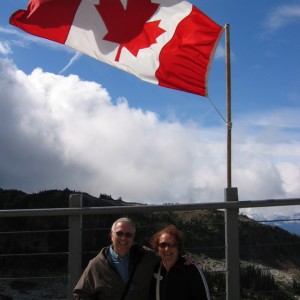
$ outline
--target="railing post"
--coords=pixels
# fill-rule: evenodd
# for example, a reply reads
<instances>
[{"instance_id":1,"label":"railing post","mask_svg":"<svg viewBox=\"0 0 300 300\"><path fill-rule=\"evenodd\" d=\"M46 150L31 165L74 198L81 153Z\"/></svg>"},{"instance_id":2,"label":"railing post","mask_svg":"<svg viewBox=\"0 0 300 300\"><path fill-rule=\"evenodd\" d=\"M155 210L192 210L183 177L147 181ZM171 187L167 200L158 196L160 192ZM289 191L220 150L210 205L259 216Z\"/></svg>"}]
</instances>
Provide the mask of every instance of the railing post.
<instances>
[{"instance_id":1,"label":"railing post","mask_svg":"<svg viewBox=\"0 0 300 300\"><path fill-rule=\"evenodd\" d=\"M226 300L240 300L240 275L239 242L239 208L230 208L225 210L225 238L226 260ZM237 188L225 188L225 201L238 201L238 192Z\"/></svg>"},{"instance_id":2,"label":"railing post","mask_svg":"<svg viewBox=\"0 0 300 300\"><path fill-rule=\"evenodd\" d=\"M69 215L69 249L68 270L69 274L68 291L68 299L70 300L74 299L73 294L73 290L78 280L81 275L82 269L81 257L82 251L82 215ZM69 208L82 208L82 194L72 194L69 198Z\"/></svg>"}]
</instances>

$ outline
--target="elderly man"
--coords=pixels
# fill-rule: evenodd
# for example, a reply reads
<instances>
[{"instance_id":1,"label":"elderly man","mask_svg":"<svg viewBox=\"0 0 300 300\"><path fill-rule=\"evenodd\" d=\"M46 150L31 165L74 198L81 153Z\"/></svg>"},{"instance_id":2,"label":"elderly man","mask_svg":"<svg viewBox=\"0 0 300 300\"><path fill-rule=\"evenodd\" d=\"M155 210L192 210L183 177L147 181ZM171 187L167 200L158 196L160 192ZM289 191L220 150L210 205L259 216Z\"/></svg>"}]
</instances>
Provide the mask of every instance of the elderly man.
<instances>
[{"instance_id":1,"label":"elderly man","mask_svg":"<svg viewBox=\"0 0 300 300\"><path fill-rule=\"evenodd\" d=\"M122 218L115 221L112 226L110 236L113 245L103 248L97 256L91 260L84 271L73 292L76 300L83 300L90 299L97 300L147 300L149 296L149 290L154 267L158 263L159 259L153 251L145 249L141 246L134 243L135 227L132 221L127 218Z\"/></svg>"}]
</instances>

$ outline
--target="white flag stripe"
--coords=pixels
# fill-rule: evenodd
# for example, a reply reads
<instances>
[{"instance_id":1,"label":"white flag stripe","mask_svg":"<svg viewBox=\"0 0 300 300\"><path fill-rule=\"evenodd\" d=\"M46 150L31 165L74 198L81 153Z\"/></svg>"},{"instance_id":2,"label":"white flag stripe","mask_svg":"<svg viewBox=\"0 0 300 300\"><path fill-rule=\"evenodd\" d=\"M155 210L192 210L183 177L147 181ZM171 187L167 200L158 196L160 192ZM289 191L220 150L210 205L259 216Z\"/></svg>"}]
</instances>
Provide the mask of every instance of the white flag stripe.
<instances>
[{"instance_id":1,"label":"white flag stripe","mask_svg":"<svg viewBox=\"0 0 300 300\"><path fill-rule=\"evenodd\" d=\"M157 38L155 43L149 47L144 49L140 49L136 57L125 47L122 48L119 62L115 61L119 45L102 39L108 32L102 18L94 6L100 1L83 1L79 7L65 44L77 50L97 59L112 65L152 83L158 84L155 73L159 66L159 54L162 48L173 36L177 26L191 11L192 5L185 1L175 1L170 3L180 2L174 6L160 7L148 22L160 20L159 27L166 31Z\"/></svg>"}]
</instances>

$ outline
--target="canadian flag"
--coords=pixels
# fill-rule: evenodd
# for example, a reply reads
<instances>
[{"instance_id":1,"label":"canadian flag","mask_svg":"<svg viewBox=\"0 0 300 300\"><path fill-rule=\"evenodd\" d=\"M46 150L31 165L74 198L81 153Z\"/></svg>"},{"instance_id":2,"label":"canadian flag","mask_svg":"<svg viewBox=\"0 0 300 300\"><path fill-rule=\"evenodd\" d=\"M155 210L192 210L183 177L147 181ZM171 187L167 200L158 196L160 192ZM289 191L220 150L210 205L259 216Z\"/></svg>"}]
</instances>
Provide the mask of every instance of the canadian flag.
<instances>
[{"instance_id":1,"label":"canadian flag","mask_svg":"<svg viewBox=\"0 0 300 300\"><path fill-rule=\"evenodd\" d=\"M17 10L9 19L11 24L31 34L63 44L92 57L133 74L143 80L162 86L196 94L207 97L207 84L209 68L216 46L221 35L223 28L212 20L189 2L176 0L30 0L26 10Z\"/></svg>"}]
</instances>

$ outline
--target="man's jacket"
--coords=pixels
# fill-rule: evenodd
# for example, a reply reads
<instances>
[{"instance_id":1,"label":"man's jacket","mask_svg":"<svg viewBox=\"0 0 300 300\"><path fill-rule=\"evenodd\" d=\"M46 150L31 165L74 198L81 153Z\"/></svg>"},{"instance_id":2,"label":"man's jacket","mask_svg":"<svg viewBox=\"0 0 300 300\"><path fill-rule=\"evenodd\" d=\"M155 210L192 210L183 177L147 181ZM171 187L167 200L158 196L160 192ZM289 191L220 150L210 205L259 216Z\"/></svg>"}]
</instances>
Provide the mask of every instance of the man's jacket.
<instances>
[{"instance_id":1,"label":"man's jacket","mask_svg":"<svg viewBox=\"0 0 300 300\"><path fill-rule=\"evenodd\" d=\"M80 300L121 300L126 286L111 262L109 256L107 255L109 247L104 247L96 257L91 260L84 271L73 292L75 299ZM153 251L147 250L135 243L131 248L129 256L129 277L134 269L134 273L132 279L124 300L148 300L149 296L149 290L154 267L160 259Z\"/></svg>"}]
</instances>

